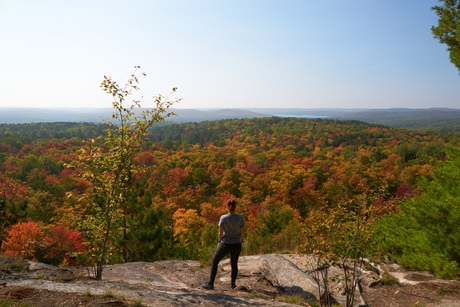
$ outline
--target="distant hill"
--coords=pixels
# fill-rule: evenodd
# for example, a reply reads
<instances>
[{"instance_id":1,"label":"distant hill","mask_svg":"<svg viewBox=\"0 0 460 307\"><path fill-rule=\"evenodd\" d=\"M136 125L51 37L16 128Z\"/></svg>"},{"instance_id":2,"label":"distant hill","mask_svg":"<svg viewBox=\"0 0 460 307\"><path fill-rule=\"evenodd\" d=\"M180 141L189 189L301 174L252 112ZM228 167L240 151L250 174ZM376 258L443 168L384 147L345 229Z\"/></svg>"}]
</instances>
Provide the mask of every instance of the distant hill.
<instances>
[{"instance_id":1,"label":"distant hill","mask_svg":"<svg viewBox=\"0 0 460 307\"><path fill-rule=\"evenodd\" d=\"M365 112L369 109L350 109L328 108L309 109L301 108L249 108L248 110L258 113L273 116L287 117L308 118L342 118L348 114L352 113L361 112Z\"/></svg>"},{"instance_id":2,"label":"distant hill","mask_svg":"<svg viewBox=\"0 0 460 307\"><path fill-rule=\"evenodd\" d=\"M76 109L58 109L36 108L0 108L0 123L27 123L50 122L81 122L100 123L111 116L112 109L108 108L83 109L74 108Z\"/></svg>"},{"instance_id":3,"label":"distant hill","mask_svg":"<svg viewBox=\"0 0 460 307\"><path fill-rule=\"evenodd\" d=\"M259 108L237 109L228 108L226 109L171 109L177 116L167 119L172 122L198 122L211 120L270 117L274 116L283 117L312 118L325 118L336 119L357 120L374 124L379 124L397 128L403 128L419 130L454 131L460 131L460 109L435 108L425 109L409 109L405 108L385 109L312 109L290 108ZM112 108L51 109L39 108L32 109L22 108L0 108L0 123L26 123L49 122L79 122L100 123L104 120L111 118Z\"/></svg>"},{"instance_id":4,"label":"distant hill","mask_svg":"<svg viewBox=\"0 0 460 307\"><path fill-rule=\"evenodd\" d=\"M340 118L357 120L375 124L379 124L391 127L400 128L404 128L418 130L454 131L460 131L460 109L437 108L421 109L393 108L395 109L377 109L354 112L345 114Z\"/></svg>"},{"instance_id":5,"label":"distant hill","mask_svg":"<svg viewBox=\"0 0 460 307\"><path fill-rule=\"evenodd\" d=\"M106 119L110 119L113 111L111 108L80 108L56 109L34 108L30 109L26 108L0 108L0 123L26 123L49 122L79 122L100 123ZM211 109L207 110L191 109L171 109L177 115L167 120L178 122L198 122L208 120L214 120L240 118L249 118L266 117L266 114L260 114L249 110L233 109Z\"/></svg>"},{"instance_id":6,"label":"distant hill","mask_svg":"<svg viewBox=\"0 0 460 307\"><path fill-rule=\"evenodd\" d=\"M267 117L267 115L243 109L208 109L204 110L192 109L173 109L173 112L177 115L173 117L168 119L168 121L181 122L197 122L209 120L234 119L239 118L258 118Z\"/></svg>"}]
</instances>

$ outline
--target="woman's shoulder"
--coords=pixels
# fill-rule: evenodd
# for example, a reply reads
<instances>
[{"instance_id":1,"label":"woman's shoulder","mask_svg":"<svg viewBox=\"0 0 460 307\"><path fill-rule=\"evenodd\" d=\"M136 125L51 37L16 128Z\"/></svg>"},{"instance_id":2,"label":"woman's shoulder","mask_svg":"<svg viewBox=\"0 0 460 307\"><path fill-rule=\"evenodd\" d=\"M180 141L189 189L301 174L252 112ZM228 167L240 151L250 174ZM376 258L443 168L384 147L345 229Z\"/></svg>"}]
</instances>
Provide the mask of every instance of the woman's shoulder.
<instances>
[{"instance_id":1,"label":"woman's shoulder","mask_svg":"<svg viewBox=\"0 0 460 307\"><path fill-rule=\"evenodd\" d=\"M220 220L229 218L232 219L243 219L243 215L241 214L233 213L235 214L228 213L223 215L219 218L222 219Z\"/></svg>"}]
</instances>

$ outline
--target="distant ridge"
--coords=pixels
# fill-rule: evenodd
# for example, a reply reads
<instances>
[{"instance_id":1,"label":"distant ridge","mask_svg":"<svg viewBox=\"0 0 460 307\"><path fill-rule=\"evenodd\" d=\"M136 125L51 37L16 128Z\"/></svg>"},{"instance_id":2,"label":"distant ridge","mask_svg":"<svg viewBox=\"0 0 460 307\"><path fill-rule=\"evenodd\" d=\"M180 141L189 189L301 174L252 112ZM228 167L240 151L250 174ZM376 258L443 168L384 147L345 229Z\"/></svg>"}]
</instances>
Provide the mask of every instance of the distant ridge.
<instances>
[{"instance_id":1,"label":"distant ridge","mask_svg":"<svg viewBox=\"0 0 460 307\"><path fill-rule=\"evenodd\" d=\"M40 108L0 108L0 123L18 124L21 123L56 122L79 122L99 123L111 118L113 108L74 108L62 109ZM214 120L238 118L245 118L266 117L266 114L257 113L249 110L237 109L212 109L208 110L190 109L170 109L177 115L168 119L169 121L180 122L196 122L208 120Z\"/></svg>"},{"instance_id":2,"label":"distant ridge","mask_svg":"<svg viewBox=\"0 0 460 307\"><path fill-rule=\"evenodd\" d=\"M180 122L196 122L208 120L232 119L237 118L254 118L267 117L266 114L257 113L249 110L241 109L210 109L206 110L190 109L174 109L172 110L177 116L168 119L169 121Z\"/></svg>"},{"instance_id":3,"label":"distant ridge","mask_svg":"<svg viewBox=\"0 0 460 307\"><path fill-rule=\"evenodd\" d=\"M177 115L166 120L170 122L197 122L213 120L270 117L274 116L283 117L308 118L323 118L349 120L354 120L400 128L448 131L460 131L460 109L440 108L418 109L401 108L379 109L346 109L334 108L328 109L324 108L318 109L286 108L252 108L242 109L225 108L221 109L170 109ZM5 123L13 124L47 122L54 122L101 123L105 120L111 118L113 108L79 108L57 109L35 108L0 108L0 124Z\"/></svg>"},{"instance_id":4,"label":"distant ridge","mask_svg":"<svg viewBox=\"0 0 460 307\"><path fill-rule=\"evenodd\" d=\"M460 130L460 109L440 108L418 109L396 108L390 109L375 109L351 113L344 115L342 119L350 119L362 121L374 124L379 124L392 127L412 129L423 130L434 130L455 132Z\"/></svg>"},{"instance_id":5,"label":"distant ridge","mask_svg":"<svg viewBox=\"0 0 460 307\"><path fill-rule=\"evenodd\" d=\"M73 109L59 109L37 108L0 108L0 123L11 123L15 124L22 123L55 122L89 122L93 123L95 122L100 123L111 116L112 109L108 108L86 109L81 109L77 108Z\"/></svg>"},{"instance_id":6,"label":"distant ridge","mask_svg":"<svg viewBox=\"0 0 460 307\"><path fill-rule=\"evenodd\" d=\"M168 121L179 122L198 122L208 120L214 120L240 118L253 118L279 116L284 117L318 118L341 118L350 113L370 111L365 109L312 109L290 108L250 108L244 109L226 108L220 109L171 109L177 116L168 119ZM104 120L111 118L113 108L13 108L0 108L0 123L26 123L49 122L80 122L100 123Z\"/></svg>"}]
</instances>

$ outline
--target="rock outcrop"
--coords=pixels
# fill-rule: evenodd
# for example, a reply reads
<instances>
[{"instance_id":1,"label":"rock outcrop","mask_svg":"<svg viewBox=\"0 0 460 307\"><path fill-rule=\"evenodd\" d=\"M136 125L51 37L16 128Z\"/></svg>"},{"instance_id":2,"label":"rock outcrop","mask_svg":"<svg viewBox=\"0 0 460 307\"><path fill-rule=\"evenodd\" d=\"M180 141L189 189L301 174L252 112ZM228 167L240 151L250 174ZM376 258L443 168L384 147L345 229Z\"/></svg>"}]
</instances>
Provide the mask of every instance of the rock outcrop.
<instances>
[{"instance_id":1,"label":"rock outcrop","mask_svg":"<svg viewBox=\"0 0 460 307\"><path fill-rule=\"evenodd\" d=\"M263 276L275 287L287 294L299 294L311 300L317 300L317 297L313 294L318 292L318 285L314 279L303 271L292 262L279 255L273 254L272 255L268 255L262 258L259 263L259 267Z\"/></svg>"},{"instance_id":2,"label":"rock outcrop","mask_svg":"<svg viewBox=\"0 0 460 307\"><path fill-rule=\"evenodd\" d=\"M313 260L306 255L267 254L267 255L240 256L237 289L230 289L230 264L227 258L220 263L214 290L205 290L200 285L209 278L209 266L204 266L196 261L165 260L150 263L140 262L112 265L105 267L101 282L86 276L87 271L75 268L60 268L33 262L25 261L18 267L19 260L0 262L0 298L14 298L22 302L29 302L38 307L61 306L98 306L101 299L107 301L107 293L110 293L113 301L120 297L127 302L142 302L142 306L198 306L202 307L221 306L268 306L285 307L294 305L285 300L290 299L289 294L299 294L305 297L302 306L313 301L317 301L318 294L317 285L310 273ZM443 307L460 306L460 282L439 279L427 272L415 272L407 271L395 264L382 265L381 270L397 278L396 282L390 283L384 280L377 282L378 274L363 271L363 297L369 306L413 306L417 305ZM341 281L341 269L331 266L329 270L331 295L338 304L344 305L343 285ZM132 303L122 304L118 302L120 306L128 306ZM73 305L69 302L84 302ZM95 301L92 305L88 301ZM360 302L358 297L356 303Z\"/></svg>"}]
</instances>

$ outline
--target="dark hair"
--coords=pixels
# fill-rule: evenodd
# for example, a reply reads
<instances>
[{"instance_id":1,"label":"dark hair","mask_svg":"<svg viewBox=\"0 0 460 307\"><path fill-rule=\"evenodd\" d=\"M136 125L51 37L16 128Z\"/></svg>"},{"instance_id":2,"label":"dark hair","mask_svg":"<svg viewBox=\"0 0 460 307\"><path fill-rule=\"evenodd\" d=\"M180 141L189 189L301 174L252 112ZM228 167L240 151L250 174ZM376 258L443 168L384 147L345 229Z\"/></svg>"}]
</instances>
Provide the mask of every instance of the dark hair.
<instances>
[{"instance_id":1,"label":"dark hair","mask_svg":"<svg viewBox=\"0 0 460 307\"><path fill-rule=\"evenodd\" d=\"M228 199L227 204L231 209L232 210L234 210L236 207L236 201L232 199L233 200L229 200Z\"/></svg>"}]
</instances>

